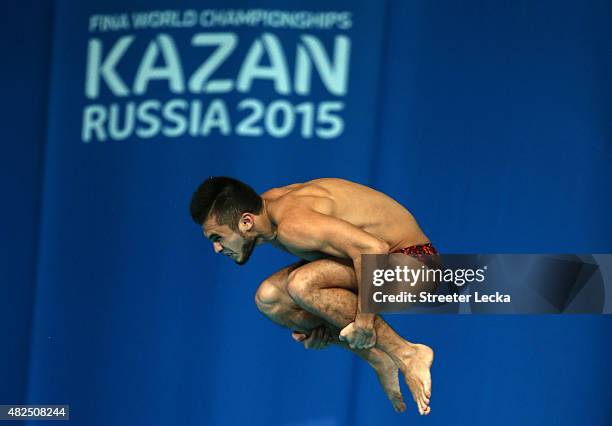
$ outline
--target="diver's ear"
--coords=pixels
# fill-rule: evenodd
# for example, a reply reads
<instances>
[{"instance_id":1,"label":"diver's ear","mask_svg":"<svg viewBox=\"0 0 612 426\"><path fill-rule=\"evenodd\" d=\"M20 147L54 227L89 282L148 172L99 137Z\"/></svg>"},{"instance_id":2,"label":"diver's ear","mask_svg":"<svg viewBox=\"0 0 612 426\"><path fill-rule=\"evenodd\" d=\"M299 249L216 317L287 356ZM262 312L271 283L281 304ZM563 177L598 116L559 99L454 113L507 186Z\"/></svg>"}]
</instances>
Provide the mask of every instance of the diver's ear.
<instances>
[{"instance_id":1,"label":"diver's ear","mask_svg":"<svg viewBox=\"0 0 612 426\"><path fill-rule=\"evenodd\" d=\"M254 215L250 213L246 212L241 215L241 217L239 223L239 230L245 233L248 232L252 230L254 226Z\"/></svg>"}]
</instances>

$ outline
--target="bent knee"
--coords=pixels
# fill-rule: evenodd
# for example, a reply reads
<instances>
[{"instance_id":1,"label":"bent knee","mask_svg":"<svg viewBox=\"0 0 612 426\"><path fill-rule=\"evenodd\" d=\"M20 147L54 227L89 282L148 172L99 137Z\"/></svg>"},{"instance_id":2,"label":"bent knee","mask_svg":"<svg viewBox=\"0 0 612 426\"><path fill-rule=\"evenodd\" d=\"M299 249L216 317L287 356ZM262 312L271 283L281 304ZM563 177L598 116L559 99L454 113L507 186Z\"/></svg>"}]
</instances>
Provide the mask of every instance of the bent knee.
<instances>
[{"instance_id":1,"label":"bent knee","mask_svg":"<svg viewBox=\"0 0 612 426\"><path fill-rule=\"evenodd\" d=\"M282 291L276 286L266 279L262 283L257 290L255 296L255 302L258 309L265 314L269 314L277 310L281 306L283 297Z\"/></svg>"},{"instance_id":2,"label":"bent knee","mask_svg":"<svg viewBox=\"0 0 612 426\"><path fill-rule=\"evenodd\" d=\"M287 288L288 293L291 298L296 302L300 302L307 298L312 291L311 285L311 281L308 273L299 269L296 269L290 273L288 277Z\"/></svg>"}]
</instances>

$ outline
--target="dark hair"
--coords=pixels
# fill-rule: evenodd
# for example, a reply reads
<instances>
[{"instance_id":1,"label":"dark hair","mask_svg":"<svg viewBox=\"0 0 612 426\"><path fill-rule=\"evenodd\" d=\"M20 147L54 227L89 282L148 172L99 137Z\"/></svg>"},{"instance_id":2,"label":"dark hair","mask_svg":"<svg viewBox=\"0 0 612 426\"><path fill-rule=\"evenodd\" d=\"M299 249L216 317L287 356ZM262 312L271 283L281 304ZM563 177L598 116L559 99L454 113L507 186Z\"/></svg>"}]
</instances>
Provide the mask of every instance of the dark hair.
<instances>
[{"instance_id":1,"label":"dark hair","mask_svg":"<svg viewBox=\"0 0 612 426\"><path fill-rule=\"evenodd\" d=\"M210 177L203 182L193 194L190 205L190 211L192 218L198 225L202 225L209 216L214 216L219 224L224 224L229 226L232 230L237 230L240 217L245 212L260 214L262 207L262 199L250 186L236 179L228 177Z\"/></svg>"}]
</instances>

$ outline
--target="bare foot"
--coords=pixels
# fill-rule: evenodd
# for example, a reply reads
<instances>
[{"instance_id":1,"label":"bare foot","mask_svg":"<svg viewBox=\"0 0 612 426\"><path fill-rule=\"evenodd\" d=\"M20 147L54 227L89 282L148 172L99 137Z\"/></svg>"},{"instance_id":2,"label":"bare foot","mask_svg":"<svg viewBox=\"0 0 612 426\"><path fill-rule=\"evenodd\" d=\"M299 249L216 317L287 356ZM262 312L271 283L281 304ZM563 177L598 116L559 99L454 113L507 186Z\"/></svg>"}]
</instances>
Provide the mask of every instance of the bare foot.
<instances>
[{"instance_id":1,"label":"bare foot","mask_svg":"<svg viewBox=\"0 0 612 426\"><path fill-rule=\"evenodd\" d=\"M417 404L420 414L425 415L429 414L430 410L429 404L431 395L431 379L430 370L433 360L433 351L430 347L416 343L413 347L415 352L411 352L407 355L400 355L398 366L403 374L412 394L413 398Z\"/></svg>"},{"instance_id":2,"label":"bare foot","mask_svg":"<svg viewBox=\"0 0 612 426\"><path fill-rule=\"evenodd\" d=\"M376 372L379 381L385 393L392 404L395 411L399 413L404 412L406 408L401 392L398 377L398 368L391 358L383 352L375 349L371 350L377 352L377 360L369 363Z\"/></svg>"}]
</instances>

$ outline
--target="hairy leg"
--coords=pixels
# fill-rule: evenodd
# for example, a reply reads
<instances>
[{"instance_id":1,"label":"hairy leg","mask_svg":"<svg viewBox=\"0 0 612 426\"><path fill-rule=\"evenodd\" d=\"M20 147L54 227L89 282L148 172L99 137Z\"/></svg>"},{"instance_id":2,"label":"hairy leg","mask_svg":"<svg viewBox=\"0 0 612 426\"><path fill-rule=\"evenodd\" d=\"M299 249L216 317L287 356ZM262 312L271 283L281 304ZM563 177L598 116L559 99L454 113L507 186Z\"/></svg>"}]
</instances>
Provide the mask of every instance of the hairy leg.
<instances>
[{"instance_id":1,"label":"hairy leg","mask_svg":"<svg viewBox=\"0 0 612 426\"><path fill-rule=\"evenodd\" d=\"M375 371L383 389L393 406L396 412L403 412L406 408L401 392L398 379L398 369L393 360L384 352L376 348L357 350L351 349L346 343L339 340L339 329L313 314L297 306L287 292L287 282L289 274L304 263L299 263L283 269L270 277L261 284L255 296L255 301L258 308L262 313L274 322L293 330L293 335L296 340L301 341L307 338L314 329L324 327L328 329L332 337L330 342L351 351L367 362Z\"/></svg>"},{"instance_id":2,"label":"hairy leg","mask_svg":"<svg viewBox=\"0 0 612 426\"><path fill-rule=\"evenodd\" d=\"M298 306L340 329L344 328L354 321L357 308L357 286L355 274L351 264L335 259L321 259L295 268L290 272L287 287L289 295ZM403 374L421 414L428 414L430 410L429 403L431 392L431 383L430 368L433 361L433 351L425 345L414 344L402 338L378 315L375 320L375 328L377 336L376 348L382 350L392 359Z\"/></svg>"}]
</instances>

